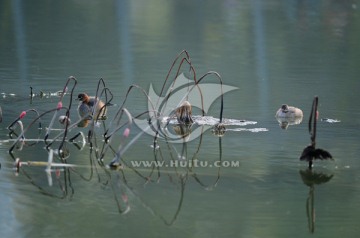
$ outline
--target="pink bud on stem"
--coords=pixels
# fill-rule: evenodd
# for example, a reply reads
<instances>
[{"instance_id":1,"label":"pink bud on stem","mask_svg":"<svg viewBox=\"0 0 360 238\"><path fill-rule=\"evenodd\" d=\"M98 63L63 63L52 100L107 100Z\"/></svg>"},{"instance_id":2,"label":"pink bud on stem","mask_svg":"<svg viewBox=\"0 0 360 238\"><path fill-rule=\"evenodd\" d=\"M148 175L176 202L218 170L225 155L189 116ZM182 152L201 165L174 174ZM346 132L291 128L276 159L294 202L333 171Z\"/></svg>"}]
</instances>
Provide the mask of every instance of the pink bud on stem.
<instances>
[{"instance_id":1,"label":"pink bud on stem","mask_svg":"<svg viewBox=\"0 0 360 238\"><path fill-rule=\"evenodd\" d=\"M128 128L126 128L123 133L124 138L125 137L128 137L130 133L130 129Z\"/></svg>"},{"instance_id":2,"label":"pink bud on stem","mask_svg":"<svg viewBox=\"0 0 360 238\"><path fill-rule=\"evenodd\" d=\"M21 119L25 117L27 113L26 111L22 111L19 117Z\"/></svg>"},{"instance_id":3,"label":"pink bud on stem","mask_svg":"<svg viewBox=\"0 0 360 238\"><path fill-rule=\"evenodd\" d=\"M59 101L57 105L57 110L61 109L62 107L63 106L61 101Z\"/></svg>"}]
</instances>

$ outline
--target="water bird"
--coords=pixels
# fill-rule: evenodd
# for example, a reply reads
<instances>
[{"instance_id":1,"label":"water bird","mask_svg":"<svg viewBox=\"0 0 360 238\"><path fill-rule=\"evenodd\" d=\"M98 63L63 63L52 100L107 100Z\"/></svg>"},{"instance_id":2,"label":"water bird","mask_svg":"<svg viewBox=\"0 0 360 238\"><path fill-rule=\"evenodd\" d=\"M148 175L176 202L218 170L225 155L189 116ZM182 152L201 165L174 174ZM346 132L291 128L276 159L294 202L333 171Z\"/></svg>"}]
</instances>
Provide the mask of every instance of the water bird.
<instances>
[{"instance_id":1,"label":"water bird","mask_svg":"<svg viewBox=\"0 0 360 238\"><path fill-rule=\"evenodd\" d=\"M311 111L309 119L308 127L311 141L311 144L304 149L300 157L301 162L302 161L307 161L309 164L308 168L311 169L313 165L313 160L318 159L322 160L333 159L332 155L327 151L319 148L315 148L316 142L316 128L318 116L317 105L318 107L318 98L319 97L315 96L313 102Z\"/></svg>"},{"instance_id":2,"label":"water bird","mask_svg":"<svg viewBox=\"0 0 360 238\"><path fill-rule=\"evenodd\" d=\"M100 119L104 119L106 116L106 107L104 102L96 97L89 96L85 93L80 93L77 98L80 102L78 108L78 113L80 117L80 118L84 118L85 121L93 119L93 118L97 120Z\"/></svg>"},{"instance_id":3,"label":"water bird","mask_svg":"<svg viewBox=\"0 0 360 238\"><path fill-rule=\"evenodd\" d=\"M192 108L191 104L187 101L184 101L176 110L176 115L177 119L180 124L191 124L193 123L192 114Z\"/></svg>"},{"instance_id":4,"label":"water bird","mask_svg":"<svg viewBox=\"0 0 360 238\"><path fill-rule=\"evenodd\" d=\"M288 104L283 104L278 110L276 113L275 117L280 118L299 118L303 117L303 113L301 109L291 106L286 105Z\"/></svg>"}]
</instances>

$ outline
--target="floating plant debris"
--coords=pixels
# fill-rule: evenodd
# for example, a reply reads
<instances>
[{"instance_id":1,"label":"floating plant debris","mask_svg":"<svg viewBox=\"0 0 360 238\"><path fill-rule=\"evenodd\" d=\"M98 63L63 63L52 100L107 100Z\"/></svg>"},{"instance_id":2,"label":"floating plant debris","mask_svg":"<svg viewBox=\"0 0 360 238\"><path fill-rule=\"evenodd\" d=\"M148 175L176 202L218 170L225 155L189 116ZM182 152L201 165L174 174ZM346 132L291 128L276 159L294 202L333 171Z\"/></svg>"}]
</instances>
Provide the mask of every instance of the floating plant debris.
<instances>
[{"instance_id":1,"label":"floating plant debris","mask_svg":"<svg viewBox=\"0 0 360 238\"><path fill-rule=\"evenodd\" d=\"M215 118L212 116L200 116L196 115L192 117L195 124L201 125L214 126L219 123L220 123L220 119L219 118ZM258 123L254 121L241 120L237 119L231 119L223 118L222 122L221 123L225 126L239 126L254 125ZM162 123L166 124L167 123L172 125L177 124L178 124L178 122L176 118L164 117L162 119Z\"/></svg>"},{"instance_id":2,"label":"floating plant debris","mask_svg":"<svg viewBox=\"0 0 360 238\"><path fill-rule=\"evenodd\" d=\"M337 123L341 122L341 121L337 119L323 118L322 117L321 121L329 123Z\"/></svg>"},{"instance_id":3,"label":"floating plant debris","mask_svg":"<svg viewBox=\"0 0 360 238\"><path fill-rule=\"evenodd\" d=\"M256 133L261 132L266 132L269 130L266 128L231 128L226 130L230 131L234 131L238 132L243 131L247 131Z\"/></svg>"}]
</instances>

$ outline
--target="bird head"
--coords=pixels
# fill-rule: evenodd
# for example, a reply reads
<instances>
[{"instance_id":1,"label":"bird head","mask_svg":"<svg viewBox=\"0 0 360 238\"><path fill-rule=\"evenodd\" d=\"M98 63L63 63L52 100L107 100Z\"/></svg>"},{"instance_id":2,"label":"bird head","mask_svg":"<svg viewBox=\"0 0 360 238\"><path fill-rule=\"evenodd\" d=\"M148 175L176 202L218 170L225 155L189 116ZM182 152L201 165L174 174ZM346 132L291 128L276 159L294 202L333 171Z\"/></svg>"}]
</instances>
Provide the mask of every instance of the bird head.
<instances>
[{"instance_id":1,"label":"bird head","mask_svg":"<svg viewBox=\"0 0 360 238\"><path fill-rule=\"evenodd\" d=\"M84 102L88 102L89 98L89 96L85 93L82 93L78 94L77 100Z\"/></svg>"}]
</instances>

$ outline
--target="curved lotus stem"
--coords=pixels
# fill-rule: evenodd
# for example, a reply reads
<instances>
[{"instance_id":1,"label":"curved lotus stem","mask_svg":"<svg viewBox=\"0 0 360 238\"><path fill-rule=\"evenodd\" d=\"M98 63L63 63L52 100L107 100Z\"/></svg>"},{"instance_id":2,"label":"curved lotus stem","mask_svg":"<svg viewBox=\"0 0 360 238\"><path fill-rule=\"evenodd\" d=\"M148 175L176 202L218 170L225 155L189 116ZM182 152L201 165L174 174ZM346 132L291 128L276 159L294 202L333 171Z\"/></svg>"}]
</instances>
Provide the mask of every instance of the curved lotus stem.
<instances>
[{"instance_id":1,"label":"curved lotus stem","mask_svg":"<svg viewBox=\"0 0 360 238\"><path fill-rule=\"evenodd\" d=\"M22 119L26 116L28 112L35 112L39 118L39 112L35 109L29 109L25 111L23 111L21 112L18 118L13 121L7 128L11 131L13 126L14 126L14 124L18 123L16 122ZM39 128L41 128L41 120L39 123Z\"/></svg>"},{"instance_id":2,"label":"curved lotus stem","mask_svg":"<svg viewBox=\"0 0 360 238\"><path fill-rule=\"evenodd\" d=\"M60 98L56 108L57 110L55 111L51 121L47 129L44 139L46 141L48 138L50 134L54 122L57 117L57 114L59 110L63 108L62 105L62 101L65 94L67 93L68 89L68 85L70 81L74 81L74 84L71 90L70 96L70 100L68 108L68 112L67 110L66 115L69 119L69 110L71 109L73 92L76 86L77 82L76 78L74 76L70 76L67 81L62 91L62 93L60 93ZM64 124L66 125L65 131L67 131L67 129L68 123Z\"/></svg>"},{"instance_id":3,"label":"curved lotus stem","mask_svg":"<svg viewBox=\"0 0 360 238\"><path fill-rule=\"evenodd\" d=\"M18 137L13 144L9 150L10 154L11 153L17 143L20 139L24 137L24 135L30 127L32 127L35 122L41 119L41 117L48 113L55 112L53 111L59 110L56 108L54 109L52 109L41 114L38 113L37 110L33 109L30 109L21 113L19 117L7 128L10 130L12 130L12 126L18 121L25 116L27 111L34 111L36 112L38 116L28 125ZM67 108L63 107L63 109L68 110ZM41 127L41 123L39 121L39 123Z\"/></svg>"}]
</instances>

